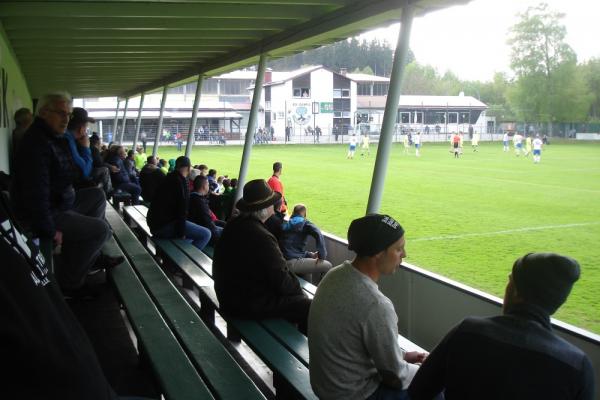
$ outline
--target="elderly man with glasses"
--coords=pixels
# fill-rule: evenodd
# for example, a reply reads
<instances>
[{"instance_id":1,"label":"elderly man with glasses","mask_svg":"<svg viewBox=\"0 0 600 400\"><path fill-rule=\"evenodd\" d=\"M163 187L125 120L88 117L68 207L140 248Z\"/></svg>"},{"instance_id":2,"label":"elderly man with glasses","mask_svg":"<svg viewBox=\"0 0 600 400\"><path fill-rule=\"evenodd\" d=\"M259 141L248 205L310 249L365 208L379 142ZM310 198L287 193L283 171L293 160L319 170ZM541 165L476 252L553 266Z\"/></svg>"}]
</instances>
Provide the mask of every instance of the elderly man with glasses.
<instances>
[{"instance_id":1,"label":"elderly man with glasses","mask_svg":"<svg viewBox=\"0 0 600 400\"><path fill-rule=\"evenodd\" d=\"M75 191L73 184L77 176L77 168L73 160L65 133L72 111L72 100L67 93L56 93L43 96L39 101L35 120L25 134L16 157L15 176L12 191L12 200L18 219L35 238L44 238L53 239L55 246L61 246L60 257L57 258L56 269L57 278L65 296L78 296L91 294L85 284L86 275L91 271L114 266L123 260L101 255L101 248L111 235L110 228L104 218L106 200L103 191L95 187Z\"/></svg>"}]
</instances>

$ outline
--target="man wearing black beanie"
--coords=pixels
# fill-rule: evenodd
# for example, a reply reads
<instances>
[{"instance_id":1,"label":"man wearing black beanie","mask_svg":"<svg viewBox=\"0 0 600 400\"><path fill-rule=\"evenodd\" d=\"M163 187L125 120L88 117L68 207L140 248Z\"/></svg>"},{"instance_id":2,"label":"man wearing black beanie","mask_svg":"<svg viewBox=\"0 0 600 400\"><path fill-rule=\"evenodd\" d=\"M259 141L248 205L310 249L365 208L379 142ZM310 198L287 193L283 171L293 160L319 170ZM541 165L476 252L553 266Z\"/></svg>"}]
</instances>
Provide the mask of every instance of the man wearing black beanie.
<instances>
[{"instance_id":1,"label":"man wearing black beanie","mask_svg":"<svg viewBox=\"0 0 600 400\"><path fill-rule=\"evenodd\" d=\"M356 253L356 258L330 270L319 285L310 309L308 334L310 357L310 375L312 388L321 400L336 399L350 400L406 399L406 389L419 367L415 364L424 361L426 353L410 352L405 353L398 345L398 317L390 300L378 290L377 283L381 275L393 274L399 267L405 254L404 230L396 220L387 215L371 214L352 221L348 231L349 249Z\"/></svg>"},{"instance_id":2,"label":"man wearing black beanie","mask_svg":"<svg viewBox=\"0 0 600 400\"><path fill-rule=\"evenodd\" d=\"M470 317L464 320L445 337L432 352L413 380L409 390L411 400L429 399L443 391L446 399L498 399L593 400L595 388L593 368L589 359L583 351L556 335L551 328L550 317L566 300L574 283L580 278L580 267L577 261L571 258L552 253L529 253L515 261L506 289L502 316L483 318Z\"/></svg>"}]
</instances>

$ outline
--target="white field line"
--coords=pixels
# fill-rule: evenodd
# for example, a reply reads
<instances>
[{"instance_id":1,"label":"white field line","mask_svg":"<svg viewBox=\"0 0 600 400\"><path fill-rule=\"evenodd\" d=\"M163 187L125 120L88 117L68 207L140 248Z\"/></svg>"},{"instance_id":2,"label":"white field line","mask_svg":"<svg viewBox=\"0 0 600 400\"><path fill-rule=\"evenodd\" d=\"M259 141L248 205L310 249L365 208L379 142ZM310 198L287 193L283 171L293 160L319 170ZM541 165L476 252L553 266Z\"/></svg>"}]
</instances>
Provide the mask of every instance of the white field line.
<instances>
[{"instance_id":1,"label":"white field line","mask_svg":"<svg viewBox=\"0 0 600 400\"><path fill-rule=\"evenodd\" d=\"M550 225L534 227L529 227L505 230L491 232L469 233L457 235L448 235L409 239L408 238L409 243L423 241L430 241L445 240L460 239L470 237L477 237L492 236L516 233L521 232L537 231L553 229L558 229L587 226L596 225L600 225L600 222L589 222L585 223L578 223L558 225Z\"/></svg>"}]
</instances>

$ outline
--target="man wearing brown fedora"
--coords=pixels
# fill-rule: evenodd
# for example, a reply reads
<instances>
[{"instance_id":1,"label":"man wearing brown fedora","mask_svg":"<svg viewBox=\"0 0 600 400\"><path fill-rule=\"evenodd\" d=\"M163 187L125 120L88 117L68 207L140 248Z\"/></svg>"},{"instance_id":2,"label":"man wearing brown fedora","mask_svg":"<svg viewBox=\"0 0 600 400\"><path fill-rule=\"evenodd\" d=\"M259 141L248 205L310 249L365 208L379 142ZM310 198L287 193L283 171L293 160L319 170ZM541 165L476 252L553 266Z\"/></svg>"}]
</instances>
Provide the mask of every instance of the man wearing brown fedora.
<instances>
[{"instance_id":1,"label":"man wearing brown fedora","mask_svg":"<svg viewBox=\"0 0 600 400\"><path fill-rule=\"evenodd\" d=\"M215 249L213 261L213 274L215 281L215 288L221 309L226 315L248 319L283 318L298 324L301 331L306 332L306 327L310 301L303 292L296 277L290 272L279 248L277 240L267 229L264 223L274 212L274 204L281 199L281 194L272 190L264 179L249 181L243 188L243 198L235 205L241 214L228 222Z\"/></svg>"}]
</instances>

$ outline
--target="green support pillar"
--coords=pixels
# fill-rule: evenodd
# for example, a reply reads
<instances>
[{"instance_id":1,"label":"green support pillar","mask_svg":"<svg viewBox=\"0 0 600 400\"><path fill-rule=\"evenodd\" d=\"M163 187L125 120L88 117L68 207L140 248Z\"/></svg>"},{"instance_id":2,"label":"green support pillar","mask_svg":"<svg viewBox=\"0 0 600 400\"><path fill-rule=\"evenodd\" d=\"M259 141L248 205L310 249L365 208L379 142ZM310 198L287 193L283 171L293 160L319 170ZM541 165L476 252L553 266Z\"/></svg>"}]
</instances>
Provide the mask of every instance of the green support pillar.
<instances>
[{"instance_id":1,"label":"green support pillar","mask_svg":"<svg viewBox=\"0 0 600 400\"><path fill-rule=\"evenodd\" d=\"M262 88L264 81L264 76L267 58L267 55L263 53L260 57L257 71L251 108L245 139L245 141L238 180L238 188L235 195L234 204L242 197L243 192L243 188L246 182L246 178L253 142L254 135L257 125L258 111L261 98Z\"/></svg>"},{"instance_id":2,"label":"green support pillar","mask_svg":"<svg viewBox=\"0 0 600 400\"><path fill-rule=\"evenodd\" d=\"M198 78L193 107L192 116L191 122L186 145L185 153L186 157L190 157L194 141L195 129L196 128L197 116L201 94L202 84L204 76L199 74Z\"/></svg>"},{"instance_id":3,"label":"green support pillar","mask_svg":"<svg viewBox=\"0 0 600 400\"><path fill-rule=\"evenodd\" d=\"M157 155L159 143L161 136L162 132L163 120L164 111L166 103L167 96L168 86L164 86L162 95L161 100L161 104L158 123L157 130L155 137L153 148L152 156L156 157Z\"/></svg>"},{"instance_id":4,"label":"green support pillar","mask_svg":"<svg viewBox=\"0 0 600 400\"><path fill-rule=\"evenodd\" d=\"M367 209L367 213L375 213L379 212L384 186L388 162L390 154L397 114L401 89L402 78L407 58L411 28L415 12L414 6L405 6L402 11L400 33L395 53L384 115L370 191Z\"/></svg>"},{"instance_id":5,"label":"green support pillar","mask_svg":"<svg viewBox=\"0 0 600 400\"><path fill-rule=\"evenodd\" d=\"M142 117L143 106L145 97L145 93L141 94L140 102L138 110L138 114L135 134L132 147L133 150L136 151L141 125Z\"/></svg>"}]
</instances>

